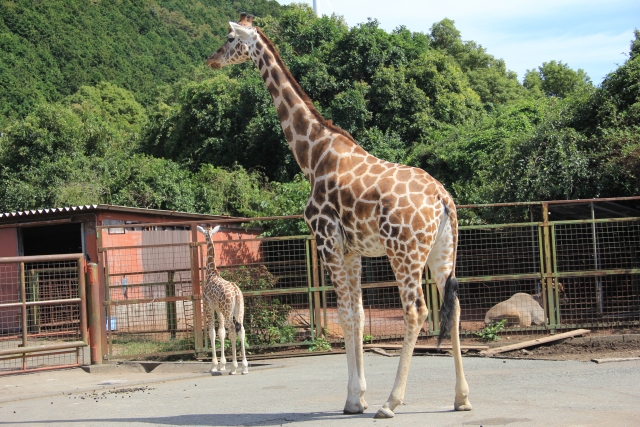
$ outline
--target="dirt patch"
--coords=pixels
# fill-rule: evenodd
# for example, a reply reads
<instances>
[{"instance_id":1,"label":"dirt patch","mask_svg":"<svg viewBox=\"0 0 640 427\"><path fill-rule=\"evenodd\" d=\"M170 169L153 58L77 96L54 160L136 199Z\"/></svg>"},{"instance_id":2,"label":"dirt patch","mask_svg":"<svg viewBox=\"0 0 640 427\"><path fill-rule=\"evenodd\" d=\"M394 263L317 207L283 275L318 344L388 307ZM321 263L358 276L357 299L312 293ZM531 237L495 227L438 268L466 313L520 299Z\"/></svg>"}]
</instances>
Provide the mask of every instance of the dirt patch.
<instances>
[{"instance_id":1,"label":"dirt patch","mask_svg":"<svg viewBox=\"0 0 640 427\"><path fill-rule=\"evenodd\" d=\"M578 342L568 340L563 342L535 347L524 350L516 350L509 352L500 354L501 357L556 360L569 360L588 361L593 359L614 358L640 357L640 341L600 341Z\"/></svg>"}]
</instances>

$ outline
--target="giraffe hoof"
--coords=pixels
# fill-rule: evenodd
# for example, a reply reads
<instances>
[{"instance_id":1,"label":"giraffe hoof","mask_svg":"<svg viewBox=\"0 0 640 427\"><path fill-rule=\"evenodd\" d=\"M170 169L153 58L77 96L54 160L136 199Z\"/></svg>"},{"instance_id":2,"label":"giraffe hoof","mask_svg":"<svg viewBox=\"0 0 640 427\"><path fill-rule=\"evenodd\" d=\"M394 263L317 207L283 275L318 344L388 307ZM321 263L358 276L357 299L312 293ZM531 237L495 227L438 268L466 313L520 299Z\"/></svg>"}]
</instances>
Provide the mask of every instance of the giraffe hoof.
<instances>
[{"instance_id":1,"label":"giraffe hoof","mask_svg":"<svg viewBox=\"0 0 640 427\"><path fill-rule=\"evenodd\" d=\"M469 399L465 399L463 402L459 403L454 403L454 410L457 411L470 411L472 410L472 406L468 400Z\"/></svg>"},{"instance_id":2,"label":"giraffe hoof","mask_svg":"<svg viewBox=\"0 0 640 427\"><path fill-rule=\"evenodd\" d=\"M363 413L366 408L367 407L363 406L360 402L356 404L348 404L350 403L345 404L345 406L343 410L343 413L348 415L357 414Z\"/></svg>"},{"instance_id":3,"label":"giraffe hoof","mask_svg":"<svg viewBox=\"0 0 640 427\"><path fill-rule=\"evenodd\" d=\"M210 373L213 376L218 376L222 375L219 371L215 370L211 370Z\"/></svg>"},{"instance_id":4,"label":"giraffe hoof","mask_svg":"<svg viewBox=\"0 0 640 427\"><path fill-rule=\"evenodd\" d=\"M248 369L244 369L242 372L242 375L247 375L249 373Z\"/></svg>"},{"instance_id":5,"label":"giraffe hoof","mask_svg":"<svg viewBox=\"0 0 640 427\"><path fill-rule=\"evenodd\" d=\"M234 375L238 374L234 371L232 371L228 373L230 374L228 375Z\"/></svg>"},{"instance_id":6,"label":"giraffe hoof","mask_svg":"<svg viewBox=\"0 0 640 427\"><path fill-rule=\"evenodd\" d=\"M386 419L393 418L395 414L394 413L391 409L382 407L378 410L374 417L374 418L379 419Z\"/></svg>"}]
</instances>

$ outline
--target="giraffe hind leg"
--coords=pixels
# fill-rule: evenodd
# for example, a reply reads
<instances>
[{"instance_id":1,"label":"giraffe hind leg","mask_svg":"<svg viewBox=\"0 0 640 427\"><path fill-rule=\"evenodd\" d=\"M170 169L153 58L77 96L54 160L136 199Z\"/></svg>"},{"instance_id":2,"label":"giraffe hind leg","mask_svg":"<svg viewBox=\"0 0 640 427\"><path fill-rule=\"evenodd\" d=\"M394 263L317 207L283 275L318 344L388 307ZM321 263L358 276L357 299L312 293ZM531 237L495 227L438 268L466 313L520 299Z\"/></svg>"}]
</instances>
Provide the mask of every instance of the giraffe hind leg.
<instances>
[{"instance_id":1,"label":"giraffe hind leg","mask_svg":"<svg viewBox=\"0 0 640 427\"><path fill-rule=\"evenodd\" d=\"M249 373L248 368L248 363L246 358L245 349L245 332L244 328L242 324L238 324L240 325L239 334L241 346L242 366L243 366L242 373L244 375Z\"/></svg>"},{"instance_id":2,"label":"giraffe hind leg","mask_svg":"<svg viewBox=\"0 0 640 427\"><path fill-rule=\"evenodd\" d=\"M234 319L236 331L240 339L242 362L242 375L248 374L248 364L246 359L245 346L245 331L243 326L244 310L244 301L242 293L238 287L236 296L237 300L235 310L235 317Z\"/></svg>"},{"instance_id":3,"label":"giraffe hind leg","mask_svg":"<svg viewBox=\"0 0 640 427\"><path fill-rule=\"evenodd\" d=\"M403 281L398 281L400 294L404 313L404 338L395 380L393 387L388 399L376 413L375 418L390 418L394 417L394 409L403 402L412 354L421 328L428 315L428 311L421 286L422 268L417 268L405 277ZM401 261L397 258L389 257L391 262L392 266L401 265ZM396 277L401 276L396 272ZM398 270L397 266L394 271Z\"/></svg>"},{"instance_id":4,"label":"giraffe hind leg","mask_svg":"<svg viewBox=\"0 0 640 427\"><path fill-rule=\"evenodd\" d=\"M452 274L455 261L455 253L453 236L458 233L451 227L451 221L447 221L428 258L427 263L434 279L439 292L443 299L441 335L450 333L456 378L454 408L458 411L466 411L471 410L472 406L468 400L469 388L465 378L462 362L459 334L460 314L460 307L457 295L458 282Z\"/></svg>"},{"instance_id":5,"label":"giraffe hind leg","mask_svg":"<svg viewBox=\"0 0 640 427\"><path fill-rule=\"evenodd\" d=\"M209 325L209 331L211 343L212 351L212 366L210 370L211 375L219 375L217 355L216 346L215 322L212 313Z\"/></svg>"},{"instance_id":6,"label":"giraffe hind leg","mask_svg":"<svg viewBox=\"0 0 640 427\"><path fill-rule=\"evenodd\" d=\"M237 372L238 362L237 362L236 339L236 333L235 324L234 326L229 328L230 332L229 336L230 336L231 345L232 357L232 366L233 366L231 370L230 375L235 375Z\"/></svg>"}]
</instances>

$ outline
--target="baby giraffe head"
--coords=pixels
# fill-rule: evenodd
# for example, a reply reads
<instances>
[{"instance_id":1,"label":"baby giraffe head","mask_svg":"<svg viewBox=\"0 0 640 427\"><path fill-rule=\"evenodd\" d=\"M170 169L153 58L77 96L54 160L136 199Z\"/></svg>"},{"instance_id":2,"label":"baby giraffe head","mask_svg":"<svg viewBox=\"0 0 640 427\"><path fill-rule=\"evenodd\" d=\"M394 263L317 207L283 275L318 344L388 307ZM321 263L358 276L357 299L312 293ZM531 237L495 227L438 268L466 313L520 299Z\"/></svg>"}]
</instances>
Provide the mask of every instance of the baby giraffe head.
<instances>
[{"instance_id":1,"label":"baby giraffe head","mask_svg":"<svg viewBox=\"0 0 640 427\"><path fill-rule=\"evenodd\" d=\"M252 24L254 16L242 13L238 23L233 22L229 22L230 28L226 43L209 57L206 62L207 66L217 69L230 64L240 64L250 59L252 50L254 51L258 37L256 29Z\"/></svg>"},{"instance_id":2,"label":"baby giraffe head","mask_svg":"<svg viewBox=\"0 0 640 427\"><path fill-rule=\"evenodd\" d=\"M209 225L205 228L201 227L202 226L197 226L198 231L204 234L205 238L208 243L212 242L213 235L220 230L220 226L217 226L213 228L212 229Z\"/></svg>"}]
</instances>

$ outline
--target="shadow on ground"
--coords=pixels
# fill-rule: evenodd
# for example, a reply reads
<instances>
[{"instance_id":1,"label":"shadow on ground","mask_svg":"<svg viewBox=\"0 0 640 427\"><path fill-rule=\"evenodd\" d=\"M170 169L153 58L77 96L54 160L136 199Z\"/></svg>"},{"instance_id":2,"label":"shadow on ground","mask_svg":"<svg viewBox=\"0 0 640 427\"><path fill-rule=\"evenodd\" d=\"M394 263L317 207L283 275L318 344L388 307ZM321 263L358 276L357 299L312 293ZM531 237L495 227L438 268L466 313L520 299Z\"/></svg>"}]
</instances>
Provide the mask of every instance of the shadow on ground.
<instances>
[{"instance_id":1,"label":"shadow on ground","mask_svg":"<svg viewBox=\"0 0 640 427\"><path fill-rule=\"evenodd\" d=\"M0 425L8 425L59 424L70 425L77 424L120 423L126 425L137 423L178 426L191 426L195 425L210 426L272 426L293 423L316 421L335 421L357 419L373 419L375 412L370 412L362 414L346 415L339 412L319 412L317 413L276 413L234 414L194 414L166 417L133 417L92 419L88 418L78 419L57 419L8 422L0 421ZM440 411L404 412L402 414L421 414L455 412L452 410L444 410Z\"/></svg>"}]
</instances>

